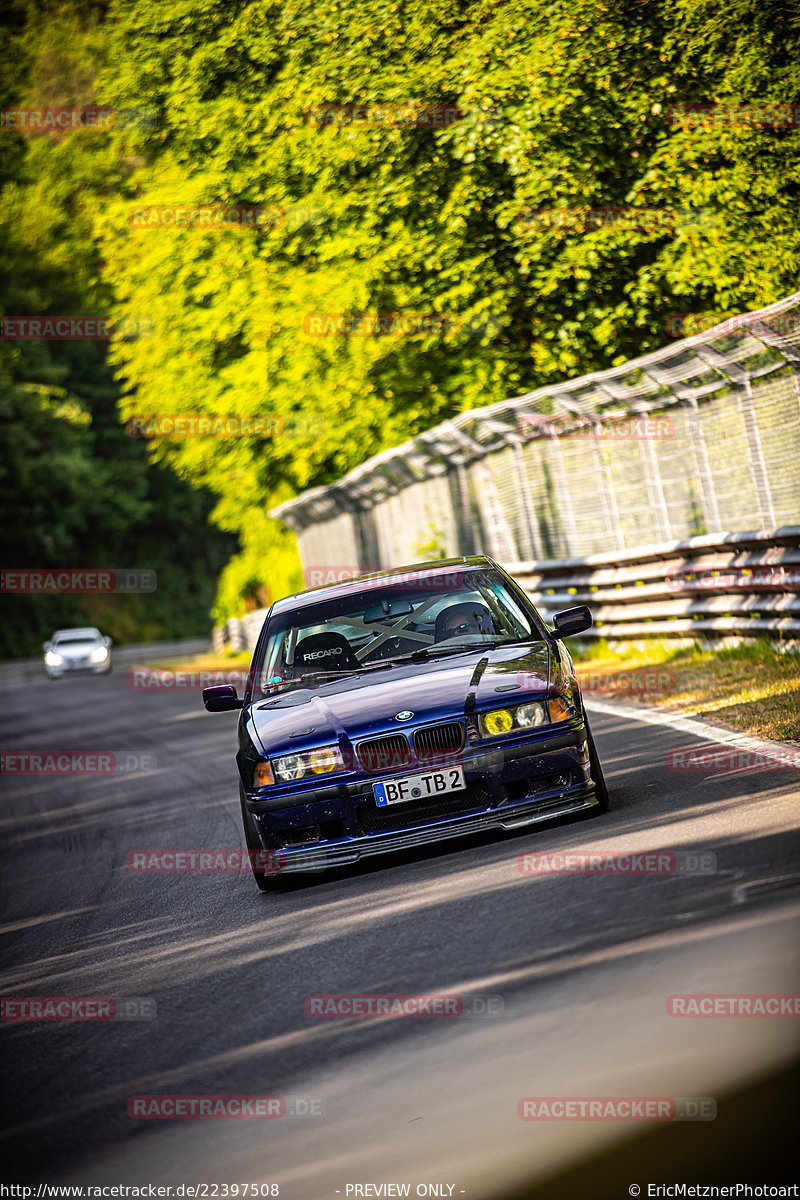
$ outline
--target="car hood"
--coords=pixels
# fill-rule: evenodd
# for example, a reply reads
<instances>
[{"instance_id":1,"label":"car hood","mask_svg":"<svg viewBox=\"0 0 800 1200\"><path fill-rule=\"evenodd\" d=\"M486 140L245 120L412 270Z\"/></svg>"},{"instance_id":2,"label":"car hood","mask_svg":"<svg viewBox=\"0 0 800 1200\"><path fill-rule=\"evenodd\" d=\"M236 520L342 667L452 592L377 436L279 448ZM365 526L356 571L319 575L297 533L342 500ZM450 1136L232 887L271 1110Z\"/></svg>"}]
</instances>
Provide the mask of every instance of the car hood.
<instances>
[{"instance_id":1,"label":"car hood","mask_svg":"<svg viewBox=\"0 0 800 1200\"><path fill-rule=\"evenodd\" d=\"M266 753L295 750L397 732L407 728L464 715L467 706L481 711L546 695L552 667L550 650L544 640L531 643L468 652L461 655L407 664L329 682L313 688L300 688L254 703L244 716L251 734ZM398 721L397 713L412 712L410 720Z\"/></svg>"}]
</instances>

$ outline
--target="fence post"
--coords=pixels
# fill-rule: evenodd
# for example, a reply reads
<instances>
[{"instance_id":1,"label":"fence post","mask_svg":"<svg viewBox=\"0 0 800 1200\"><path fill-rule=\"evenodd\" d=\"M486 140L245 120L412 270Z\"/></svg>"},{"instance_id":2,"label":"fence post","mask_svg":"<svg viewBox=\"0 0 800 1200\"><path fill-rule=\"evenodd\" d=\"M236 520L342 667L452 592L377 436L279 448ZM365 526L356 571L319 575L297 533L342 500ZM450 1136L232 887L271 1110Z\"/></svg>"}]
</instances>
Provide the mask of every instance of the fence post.
<instances>
[{"instance_id":1,"label":"fence post","mask_svg":"<svg viewBox=\"0 0 800 1200\"><path fill-rule=\"evenodd\" d=\"M576 523L558 434L549 431L546 441L553 477L554 488L566 547L566 556L571 557L576 554L578 541Z\"/></svg>"},{"instance_id":2,"label":"fence post","mask_svg":"<svg viewBox=\"0 0 800 1200\"><path fill-rule=\"evenodd\" d=\"M644 468L644 472L650 496L650 504L655 518L655 522L659 529L659 540L668 541L672 538L671 526L658 464L652 442L649 438L643 437L640 441L640 447Z\"/></svg>"},{"instance_id":3,"label":"fence post","mask_svg":"<svg viewBox=\"0 0 800 1200\"><path fill-rule=\"evenodd\" d=\"M489 467L485 460L480 460L478 467L483 492L482 505L486 520L486 531L491 555L501 561L517 560L519 556L515 544L514 538L498 496L494 480Z\"/></svg>"},{"instance_id":4,"label":"fence post","mask_svg":"<svg viewBox=\"0 0 800 1200\"><path fill-rule=\"evenodd\" d=\"M540 560L544 557L530 491L530 486L524 456L520 442L514 442L513 451L517 469L527 532L528 549L530 556L533 560Z\"/></svg>"},{"instance_id":5,"label":"fence post","mask_svg":"<svg viewBox=\"0 0 800 1200\"><path fill-rule=\"evenodd\" d=\"M597 460L599 473L602 484L601 497L606 527L609 539L609 546L621 550L625 548L625 543L619 511L614 490L611 482L610 473L608 451L603 445L600 438L593 438L595 455Z\"/></svg>"},{"instance_id":6,"label":"fence post","mask_svg":"<svg viewBox=\"0 0 800 1200\"><path fill-rule=\"evenodd\" d=\"M739 404L747 435L748 452L756 495L758 499L762 528L774 528L775 521L770 488L753 398L752 387L749 379L745 379L743 391L739 388Z\"/></svg>"},{"instance_id":7,"label":"fence post","mask_svg":"<svg viewBox=\"0 0 800 1200\"><path fill-rule=\"evenodd\" d=\"M695 464L695 468L700 484L701 499L706 522L707 532L719 532L721 528L719 513L705 438L699 418L697 399L691 398L686 401L688 408L688 423L691 435L690 440Z\"/></svg>"}]
</instances>

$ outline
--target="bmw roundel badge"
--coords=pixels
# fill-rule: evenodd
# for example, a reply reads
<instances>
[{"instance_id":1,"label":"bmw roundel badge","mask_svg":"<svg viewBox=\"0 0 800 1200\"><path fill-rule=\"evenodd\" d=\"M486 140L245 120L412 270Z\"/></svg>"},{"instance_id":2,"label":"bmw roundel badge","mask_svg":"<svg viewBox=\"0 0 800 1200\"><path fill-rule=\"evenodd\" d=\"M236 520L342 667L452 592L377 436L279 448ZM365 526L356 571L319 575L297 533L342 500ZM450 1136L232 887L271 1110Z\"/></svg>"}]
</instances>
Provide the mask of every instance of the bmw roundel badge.
<instances>
[{"instance_id":1,"label":"bmw roundel badge","mask_svg":"<svg viewBox=\"0 0 800 1200\"><path fill-rule=\"evenodd\" d=\"M404 710L396 714L396 719L401 721L405 721L411 719L414 715L412 711Z\"/></svg>"}]
</instances>

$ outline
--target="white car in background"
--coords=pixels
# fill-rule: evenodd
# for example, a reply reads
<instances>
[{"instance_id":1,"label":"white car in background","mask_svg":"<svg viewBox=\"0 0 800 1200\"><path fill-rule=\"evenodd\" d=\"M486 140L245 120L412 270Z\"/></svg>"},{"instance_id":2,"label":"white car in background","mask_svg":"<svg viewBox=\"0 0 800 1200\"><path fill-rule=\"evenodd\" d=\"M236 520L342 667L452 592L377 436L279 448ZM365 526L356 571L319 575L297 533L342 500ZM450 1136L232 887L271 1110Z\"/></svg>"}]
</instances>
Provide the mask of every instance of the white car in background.
<instances>
[{"instance_id":1,"label":"white car in background","mask_svg":"<svg viewBox=\"0 0 800 1200\"><path fill-rule=\"evenodd\" d=\"M49 678L56 679L68 673L107 674L111 671L111 638L103 636L96 627L56 630L50 641L43 643L45 671Z\"/></svg>"}]
</instances>

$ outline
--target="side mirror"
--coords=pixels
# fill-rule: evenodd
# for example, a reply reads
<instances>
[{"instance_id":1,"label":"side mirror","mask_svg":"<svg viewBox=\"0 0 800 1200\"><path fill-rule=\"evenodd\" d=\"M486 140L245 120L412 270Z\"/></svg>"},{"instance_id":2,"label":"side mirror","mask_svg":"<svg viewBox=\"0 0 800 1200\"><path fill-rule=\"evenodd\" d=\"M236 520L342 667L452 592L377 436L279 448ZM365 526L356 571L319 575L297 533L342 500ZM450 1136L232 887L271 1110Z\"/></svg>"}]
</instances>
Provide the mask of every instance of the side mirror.
<instances>
[{"instance_id":1,"label":"side mirror","mask_svg":"<svg viewBox=\"0 0 800 1200\"><path fill-rule=\"evenodd\" d=\"M585 604L556 613L553 620L554 629L553 635L556 639L560 639L583 632L591 627L593 622L589 608Z\"/></svg>"},{"instance_id":2,"label":"side mirror","mask_svg":"<svg viewBox=\"0 0 800 1200\"><path fill-rule=\"evenodd\" d=\"M110 648L113 644L113 640L110 636L106 636L103 640L104 644L106 648Z\"/></svg>"},{"instance_id":3,"label":"side mirror","mask_svg":"<svg viewBox=\"0 0 800 1200\"><path fill-rule=\"evenodd\" d=\"M217 685L204 688L202 694L203 702L207 711L214 712L232 711L243 707L243 700L238 698L236 688L231 685Z\"/></svg>"},{"instance_id":4,"label":"side mirror","mask_svg":"<svg viewBox=\"0 0 800 1200\"><path fill-rule=\"evenodd\" d=\"M42 644L42 650L46 652L52 648L52 642L47 641Z\"/></svg>"}]
</instances>

